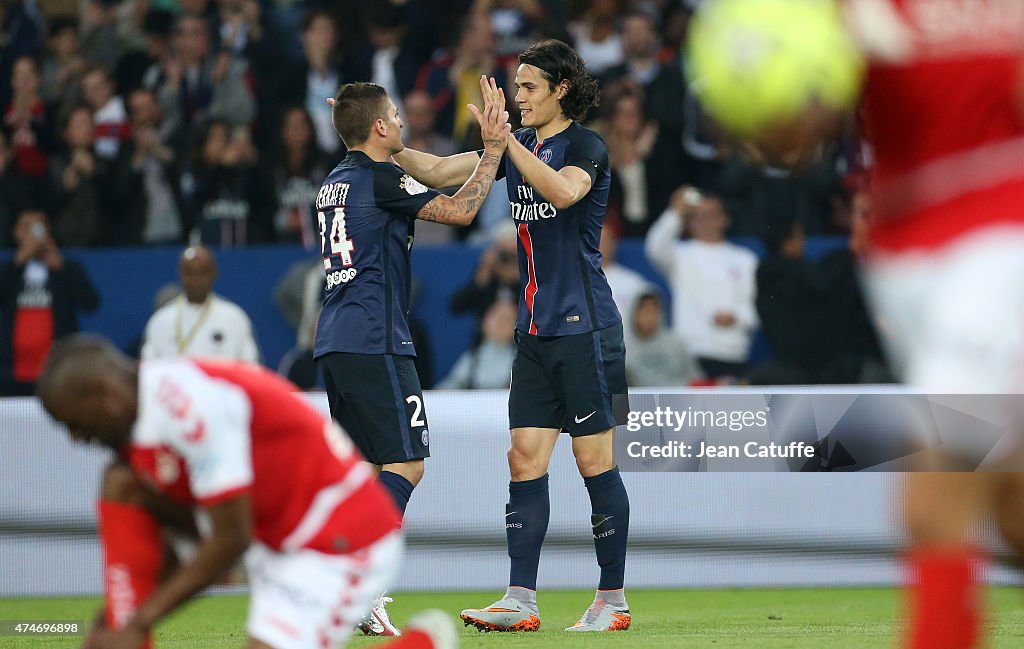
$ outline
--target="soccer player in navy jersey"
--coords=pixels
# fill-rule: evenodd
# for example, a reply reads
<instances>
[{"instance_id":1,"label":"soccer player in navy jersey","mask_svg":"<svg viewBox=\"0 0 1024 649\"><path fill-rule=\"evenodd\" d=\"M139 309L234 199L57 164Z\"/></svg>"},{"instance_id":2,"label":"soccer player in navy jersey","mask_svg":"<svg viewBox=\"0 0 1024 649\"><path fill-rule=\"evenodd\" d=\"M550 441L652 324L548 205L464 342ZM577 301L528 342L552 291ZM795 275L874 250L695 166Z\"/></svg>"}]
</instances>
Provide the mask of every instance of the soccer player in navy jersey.
<instances>
[{"instance_id":1,"label":"soccer player in navy jersey","mask_svg":"<svg viewBox=\"0 0 1024 649\"><path fill-rule=\"evenodd\" d=\"M521 53L515 81L523 127L511 137L497 177L507 176L511 213L517 228L522 291L515 336L516 346L509 401L511 445L508 455L511 478L505 521L511 567L509 586L503 598L487 608L463 610L462 619L482 630L535 631L540 623L536 594L539 557L549 519L548 464L560 432L569 432L576 461L591 498L593 536L601 575L595 600L571 631L609 631L629 628L630 616L623 589L629 510L628 497L613 457L614 426L622 420L621 406L627 406L622 322L605 277L598 248L610 184L608 153L602 136L578 123L598 101L598 90L578 54L563 42L547 39ZM417 180L438 188L462 183L480 161L480 151L442 158L406 149L395 158ZM501 102L503 93L491 78L480 83L487 102Z\"/></svg>"},{"instance_id":2,"label":"soccer player in navy jersey","mask_svg":"<svg viewBox=\"0 0 1024 649\"><path fill-rule=\"evenodd\" d=\"M324 267L328 279L313 354L323 375L332 416L345 428L365 458L379 469L379 479L404 513L413 490L424 474L423 459L429 456L429 438L420 385L413 361L415 354L408 323L411 278L410 255L416 218L460 226L471 223L494 181L510 132L502 96L489 96L482 110L469 106L480 125L485 150L459 190L450 198L422 185L392 162L392 156L402 150L401 130L403 125L393 101L381 86L370 83L343 84L332 103L334 126L349 150L345 159L327 176L316 199ZM361 628L370 635L398 635L383 606L386 598L379 598Z\"/></svg>"}]
</instances>

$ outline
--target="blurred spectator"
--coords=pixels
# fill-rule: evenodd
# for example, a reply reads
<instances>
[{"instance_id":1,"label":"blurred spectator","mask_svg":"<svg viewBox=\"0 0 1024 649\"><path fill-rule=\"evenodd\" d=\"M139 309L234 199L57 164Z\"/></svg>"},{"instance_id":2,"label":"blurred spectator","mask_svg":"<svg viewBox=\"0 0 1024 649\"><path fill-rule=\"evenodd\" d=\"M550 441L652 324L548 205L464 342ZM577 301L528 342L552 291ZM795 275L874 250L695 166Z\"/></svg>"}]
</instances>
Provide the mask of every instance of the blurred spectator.
<instances>
[{"instance_id":1,"label":"blurred spectator","mask_svg":"<svg viewBox=\"0 0 1024 649\"><path fill-rule=\"evenodd\" d=\"M119 92L126 95L137 88L157 89L161 83L163 62L172 56L171 45L171 36L174 28L175 16L171 11L163 8L148 8L142 19L140 43L122 55L117 64L114 75Z\"/></svg>"},{"instance_id":2,"label":"blurred spectator","mask_svg":"<svg viewBox=\"0 0 1024 649\"><path fill-rule=\"evenodd\" d=\"M424 66L417 81L417 89L426 91L431 97L438 116L437 130L453 139L460 150L480 148L479 129L475 128L475 120L466 108L467 104L481 102L480 79L482 75L493 76L500 88L508 85L508 71L504 62L498 59L495 50L494 34L488 17L478 13L466 16L459 29L457 43L449 53L443 53Z\"/></svg>"},{"instance_id":3,"label":"blurred spectator","mask_svg":"<svg viewBox=\"0 0 1024 649\"><path fill-rule=\"evenodd\" d=\"M40 204L39 198L50 192L48 178L30 180L17 173L13 163L13 154L4 131L0 128L0 248L7 248L13 245L12 233L17 215L28 206Z\"/></svg>"},{"instance_id":4,"label":"blurred spectator","mask_svg":"<svg viewBox=\"0 0 1024 649\"><path fill-rule=\"evenodd\" d=\"M219 39L219 49L229 52L234 55L238 56L247 54L253 44L263 40L263 18L260 3L256 0L218 0L215 4L218 19L217 24Z\"/></svg>"},{"instance_id":5,"label":"blurred spectator","mask_svg":"<svg viewBox=\"0 0 1024 649\"><path fill-rule=\"evenodd\" d=\"M94 312L99 305L100 299L83 266L72 260L64 258L50 232L47 218L44 212L31 210L22 212L15 223L13 237L17 247L13 258L0 264L0 396L33 395L33 386L54 340L78 331L78 312Z\"/></svg>"},{"instance_id":6,"label":"blurred spectator","mask_svg":"<svg viewBox=\"0 0 1024 649\"><path fill-rule=\"evenodd\" d=\"M269 37L275 44L279 56L278 65L284 67L302 60L301 27L304 19L309 14L310 8L322 4L311 0L267 0L261 3L263 11L267 14L266 25ZM332 4L332 9L343 11L348 7L337 8L342 2L336 0Z\"/></svg>"},{"instance_id":7,"label":"blurred spectator","mask_svg":"<svg viewBox=\"0 0 1024 649\"><path fill-rule=\"evenodd\" d=\"M637 272L618 263L616 259L620 234L616 224L606 220L602 229L599 247L602 258L602 270L612 291L613 298L623 320L627 345L631 332L630 316L633 312L636 300L644 290L648 288L648 281Z\"/></svg>"},{"instance_id":8,"label":"blurred spectator","mask_svg":"<svg viewBox=\"0 0 1024 649\"><path fill-rule=\"evenodd\" d=\"M213 293L212 288L217 275L217 266L212 251L202 246L192 246L183 251L179 264L182 294L155 312L147 324L141 355L143 360L179 357L215 357L255 363L259 361L259 351L254 338L250 320L243 310L235 304Z\"/></svg>"},{"instance_id":9,"label":"blurred spectator","mask_svg":"<svg viewBox=\"0 0 1024 649\"><path fill-rule=\"evenodd\" d=\"M279 312L291 328L297 330L301 342L303 334L300 324L307 315L306 309L310 306L306 296L308 278L311 276L324 275L322 259L318 256L311 259L302 259L291 264L283 276L275 282L272 292L272 299ZM319 299L316 303L316 313L312 316L315 321L319 312Z\"/></svg>"},{"instance_id":10,"label":"blurred spectator","mask_svg":"<svg viewBox=\"0 0 1024 649\"><path fill-rule=\"evenodd\" d=\"M470 12L483 14L489 17L496 39L496 51L499 56L516 56L533 42L547 38L556 38L569 43L570 37L564 26L567 21L568 3L561 0L474 0Z\"/></svg>"},{"instance_id":11,"label":"blurred spectator","mask_svg":"<svg viewBox=\"0 0 1024 649\"><path fill-rule=\"evenodd\" d=\"M722 173L723 163L731 154L730 147L722 142L722 138L717 126L704 110L698 99L697 83L680 86L679 100L683 109L677 112L681 115L682 141L688 175L692 184L701 190L718 192L722 187Z\"/></svg>"},{"instance_id":12,"label":"blurred spectator","mask_svg":"<svg viewBox=\"0 0 1024 649\"><path fill-rule=\"evenodd\" d=\"M59 17L50 21L47 39L47 52L41 67L41 87L43 100L55 113L59 121L64 118L68 112L79 99L81 76L85 69L86 65L79 48L78 28L76 19L72 17Z\"/></svg>"},{"instance_id":13,"label":"blurred spectator","mask_svg":"<svg viewBox=\"0 0 1024 649\"><path fill-rule=\"evenodd\" d=\"M404 106L403 121L403 143L409 148L428 153L441 157L446 157L457 152L454 141L435 130L437 115L429 95L421 90L416 90L406 95L403 101Z\"/></svg>"},{"instance_id":14,"label":"blurred spectator","mask_svg":"<svg viewBox=\"0 0 1024 649\"><path fill-rule=\"evenodd\" d=\"M633 333L627 344L626 367L627 379L629 387L676 387L688 385L703 378L700 367L691 355L682 339L664 325L664 309L660 294L657 289L648 285L635 302L635 307L626 318Z\"/></svg>"},{"instance_id":15,"label":"blurred spectator","mask_svg":"<svg viewBox=\"0 0 1024 649\"><path fill-rule=\"evenodd\" d=\"M409 25L406 6L400 7L391 2L372 2L367 5L366 25L369 41L367 46L355 52L349 68L354 79L374 82L384 87L399 109L400 114L405 115L401 101L415 86L418 72L424 60L429 57L430 52L419 52L414 49L415 40L408 38Z\"/></svg>"},{"instance_id":16,"label":"blurred spectator","mask_svg":"<svg viewBox=\"0 0 1024 649\"><path fill-rule=\"evenodd\" d=\"M122 98L115 93L114 83L107 69L95 65L84 72L81 84L83 98L92 111L95 128L95 152L101 158L112 161L117 155L122 142L128 139L130 133L127 112Z\"/></svg>"},{"instance_id":17,"label":"blurred spectator","mask_svg":"<svg viewBox=\"0 0 1024 649\"><path fill-rule=\"evenodd\" d=\"M6 0L0 3L0 106L5 106L11 101L11 88L8 81L11 77L13 63L25 56L34 57L42 51L42 26L38 24L23 0Z\"/></svg>"},{"instance_id":18,"label":"blurred spectator","mask_svg":"<svg viewBox=\"0 0 1024 649\"><path fill-rule=\"evenodd\" d=\"M649 260L669 281L673 306L673 328L700 363L706 376L713 379L743 375L753 333L758 324L755 309L755 274L758 262L754 252L725 240L729 221L720 199L713 195L703 195L691 187L682 187L673 197L671 205L651 228L646 236L645 249ZM685 240L678 240L684 230L690 237Z\"/></svg>"},{"instance_id":19,"label":"blurred spectator","mask_svg":"<svg viewBox=\"0 0 1024 649\"><path fill-rule=\"evenodd\" d=\"M271 26L265 13L263 0L217 0L217 19L214 25L217 44L214 49L219 53L219 64L226 58L230 61L229 68L235 68L233 74L239 74L241 81L255 103L256 110L247 120L234 122L251 124L260 146L273 136L271 132L279 117L277 110L282 96L277 83L282 65L281 49L273 36ZM217 113L221 117L232 118L228 115Z\"/></svg>"},{"instance_id":20,"label":"blurred spectator","mask_svg":"<svg viewBox=\"0 0 1024 649\"><path fill-rule=\"evenodd\" d=\"M82 32L81 39L81 51L86 62L112 70L123 52L123 45L118 28L118 17L117 10L121 0L85 0L81 23Z\"/></svg>"},{"instance_id":21,"label":"blurred spectator","mask_svg":"<svg viewBox=\"0 0 1024 649\"><path fill-rule=\"evenodd\" d=\"M331 14L322 9L315 9L308 12L302 22L301 40L304 57L299 63L282 67L282 76L279 83L280 96L304 105L314 124L317 142L320 149L340 159L343 145L331 121L331 106L327 104L326 98L335 96L340 85L346 80L341 72L337 43L337 27Z\"/></svg>"},{"instance_id":22,"label":"blurred spectator","mask_svg":"<svg viewBox=\"0 0 1024 649\"><path fill-rule=\"evenodd\" d=\"M175 122L190 125L207 118L222 119L234 125L250 124L255 114L255 103L246 82L247 62L229 51L222 51L215 55L211 51L208 20L201 15L184 14L179 17L173 41L173 55L164 59L159 94L165 117Z\"/></svg>"},{"instance_id":23,"label":"blurred spectator","mask_svg":"<svg viewBox=\"0 0 1024 649\"><path fill-rule=\"evenodd\" d=\"M662 66L658 58L660 43L655 19L649 12L634 9L627 13L622 20L621 37L624 59L620 64L609 67L601 77L602 88L619 81L627 80L637 86L646 88L654 81L662 70Z\"/></svg>"},{"instance_id":24,"label":"blurred spectator","mask_svg":"<svg viewBox=\"0 0 1024 649\"><path fill-rule=\"evenodd\" d=\"M828 366L836 346L836 333L831 329L836 323L826 316L830 308L824 303L832 298L828 279L816 269L814 264L804 258L804 235L802 226L795 222L771 229L765 237L766 256L757 269L757 307L764 335L773 353L772 361L753 368L748 378L752 383L764 385L787 384L814 384L827 382Z\"/></svg>"},{"instance_id":25,"label":"blurred spectator","mask_svg":"<svg viewBox=\"0 0 1024 649\"><path fill-rule=\"evenodd\" d=\"M765 385L782 384L824 384L892 381L885 367L880 347L866 310L857 279L855 250L862 242L863 228L858 225L848 247L832 252L816 263L804 257L805 239L802 226L794 222L787 227L769 230L765 237L767 255L757 269L757 307L765 337L773 353L772 360L752 369L747 378L753 383ZM857 217L856 223L862 223L864 219Z\"/></svg>"},{"instance_id":26,"label":"blurred spectator","mask_svg":"<svg viewBox=\"0 0 1024 649\"><path fill-rule=\"evenodd\" d=\"M836 232L832 226L832 198L842 192L841 180L837 171L837 157L831 153L826 155L815 165L797 174L787 169L761 165L738 155L727 161L722 168L720 186L723 197L729 202L733 212L740 217L729 233L734 236L759 236L766 227L788 229L792 221L799 221L807 235L822 235Z\"/></svg>"},{"instance_id":27,"label":"blurred spectator","mask_svg":"<svg viewBox=\"0 0 1024 649\"><path fill-rule=\"evenodd\" d=\"M667 45L658 56L659 64L657 73L644 85L648 115L659 124L659 135L652 157L657 161L653 168L659 179L653 184L659 188L651 197L651 215L660 214L668 205L669 199L675 188L684 182L703 190L717 192L720 165L718 159L720 155L716 133L712 130L710 121L703 117L692 90L686 83L685 58L680 53L679 40L684 33L690 10L683 8L669 9L661 36ZM635 28L642 24L638 19L633 22ZM670 30L680 30L676 36Z\"/></svg>"},{"instance_id":28,"label":"blurred spectator","mask_svg":"<svg viewBox=\"0 0 1024 649\"><path fill-rule=\"evenodd\" d=\"M53 226L55 235L62 245L75 246L95 246L107 243L111 237L113 225L117 223L115 207L119 207L114 199L112 181L112 162L95 154L95 128L91 111L87 106L79 106L70 112L63 130L64 149L53 159L52 170L59 185L57 211Z\"/></svg>"},{"instance_id":29,"label":"blurred spectator","mask_svg":"<svg viewBox=\"0 0 1024 649\"><path fill-rule=\"evenodd\" d=\"M645 185L647 189L647 223L639 231L627 224L626 231L628 235L642 235L653 218L664 210L673 191L690 177L684 161L682 144L684 123L680 107L683 97L683 75L676 54L663 63L659 58L659 41L655 19L648 11L635 9L625 15L622 35L625 58L624 62L607 70L602 80L605 112L610 115L615 109L609 110L616 97L632 95L639 100L644 116L642 121L657 125L658 133L645 157Z\"/></svg>"},{"instance_id":30,"label":"blurred spectator","mask_svg":"<svg viewBox=\"0 0 1024 649\"><path fill-rule=\"evenodd\" d=\"M12 98L4 114L4 126L9 133L15 170L21 175L30 178L41 178L47 173L48 155L52 148L51 129L51 119L40 93L40 80L38 66L34 58L23 56L14 62L11 75Z\"/></svg>"},{"instance_id":31,"label":"blurred spectator","mask_svg":"<svg viewBox=\"0 0 1024 649\"><path fill-rule=\"evenodd\" d=\"M186 197L192 208L193 237L198 233L199 240L206 244L226 246L236 246L261 240L266 228L267 208L272 207L272 200L264 195L269 188L261 186L256 170L257 154L245 127L233 127L225 121L215 119L206 123L199 131L191 169L184 182L191 190Z\"/></svg>"},{"instance_id":32,"label":"blurred spectator","mask_svg":"<svg viewBox=\"0 0 1024 649\"><path fill-rule=\"evenodd\" d=\"M277 241L302 244L309 251L320 245L320 241L315 206L315 199L321 183L331 168L322 150L318 147L313 124L307 111L301 106L293 106L285 110L277 137L271 146L270 154L264 161L263 177L273 190L276 197L273 204L276 208L273 225Z\"/></svg>"},{"instance_id":33,"label":"blurred spectator","mask_svg":"<svg viewBox=\"0 0 1024 649\"><path fill-rule=\"evenodd\" d=\"M642 91L631 87L621 87L607 101L608 119L603 131L609 154L609 159L612 170L612 183L609 195L609 212L618 216L624 236L642 236L650 226L651 216L649 209L650 183L657 176L653 170L654 160L650 157L659 133L658 124L646 117Z\"/></svg>"},{"instance_id":34,"label":"blurred spectator","mask_svg":"<svg viewBox=\"0 0 1024 649\"><path fill-rule=\"evenodd\" d=\"M623 12L625 3L621 0L589 0L584 4L586 8L581 18L570 23L569 30L573 37L576 50L584 60L588 71L593 77L600 78L609 69L622 63L624 59L624 54L622 38L618 30L618 22Z\"/></svg>"},{"instance_id":35,"label":"blurred spectator","mask_svg":"<svg viewBox=\"0 0 1024 649\"><path fill-rule=\"evenodd\" d=\"M181 131L163 117L159 102L154 92L142 88L132 91L128 98L132 137L122 146L116 163L114 176L116 199L121 207L123 219L119 226L116 241L123 245L180 243L187 228L183 216L186 212L180 190L181 168L176 152L183 149Z\"/></svg>"},{"instance_id":36,"label":"blurred spectator","mask_svg":"<svg viewBox=\"0 0 1024 649\"><path fill-rule=\"evenodd\" d=\"M274 298L279 308L296 330L296 345L283 356L276 371L304 390L312 390L320 383L318 369L313 357L313 349L320 311L322 306L325 281L325 274L321 260L317 259L311 264L307 262L297 262L275 287Z\"/></svg>"},{"instance_id":37,"label":"blurred spectator","mask_svg":"<svg viewBox=\"0 0 1024 649\"><path fill-rule=\"evenodd\" d=\"M436 112L428 94L421 90L415 90L404 98L403 129L403 143L409 148L443 157L457 153L453 140L435 131ZM416 243L440 244L452 241L457 231L447 225L430 221L420 221L416 225Z\"/></svg>"},{"instance_id":38,"label":"blurred spectator","mask_svg":"<svg viewBox=\"0 0 1024 649\"><path fill-rule=\"evenodd\" d=\"M516 229L512 227L503 228L491 245L483 252L472 281L457 290L450 299L449 308L453 314L460 315L469 313L474 315L479 323L487 309L498 299L507 299L517 302L520 288Z\"/></svg>"},{"instance_id":39,"label":"blurred spectator","mask_svg":"<svg viewBox=\"0 0 1024 649\"><path fill-rule=\"evenodd\" d=\"M694 10L702 0L683 0L672 3L663 3L662 18L661 22L660 35L662 42L662 48L659 54L659 60L666 61L678 58L684 46L689 27L689 22Z\"/></svg>"},{"instance_id":40,"label":"blurred spectator","mask_svg":"<svg viewBox=\"0 0 1024 649\"><path fill-rule=\"evenodd\" d=\"M498 299L490 305L484 314L481 323L480 342L460 356L446 378L437 385L437 389L507 389L510 384L513 359L515 354L515 347L513 340L517 311L516 303L507 299Z\"/></svg>"}]
</instances>

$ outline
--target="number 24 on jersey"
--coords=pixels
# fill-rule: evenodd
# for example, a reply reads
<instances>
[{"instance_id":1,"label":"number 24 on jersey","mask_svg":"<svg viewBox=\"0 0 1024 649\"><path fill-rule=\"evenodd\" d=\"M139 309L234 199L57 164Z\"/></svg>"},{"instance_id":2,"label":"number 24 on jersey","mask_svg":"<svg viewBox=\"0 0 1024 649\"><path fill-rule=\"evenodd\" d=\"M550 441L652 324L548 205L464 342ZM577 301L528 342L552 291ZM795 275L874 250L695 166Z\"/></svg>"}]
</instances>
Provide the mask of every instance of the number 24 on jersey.
<instances>
[{"instance_id":1,"label":"number 24 on jersey","mask_svg":"<svg viewBox=\"0 0 1024 649\"><path fill-rule=\"evenodd\" d=\"M329 239L331 251L327 252L327 217L324 211L318 211L319 232L321 237L324 268L329 270L332 266L330 257L340 255L343 267L349 267L354 264L352 254L356 246L348 236L346 231L345 212L344 206L339 206L334 208L331 222Z\"/></svg>"}]
</instances>

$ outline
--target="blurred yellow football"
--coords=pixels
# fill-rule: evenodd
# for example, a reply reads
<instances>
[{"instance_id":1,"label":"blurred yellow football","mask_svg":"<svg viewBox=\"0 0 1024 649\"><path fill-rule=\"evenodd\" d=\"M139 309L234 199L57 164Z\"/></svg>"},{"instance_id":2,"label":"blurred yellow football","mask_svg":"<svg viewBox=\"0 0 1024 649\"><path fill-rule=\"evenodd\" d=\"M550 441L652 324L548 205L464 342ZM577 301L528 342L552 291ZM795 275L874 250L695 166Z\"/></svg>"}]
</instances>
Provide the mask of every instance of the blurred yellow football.
<instances>
[{"instance_id":1,"label":"blurred yellow football","mask_svg":"<svg viewBox=\"0 0 1024 649\"><path fill-rule=\"evenodd\" d=\"M687 71L704 109L726 131L741 138L756 135L773 126L796 118L815 102L826 109L843 110L854 104L859 93L865 64L843 24L837 4L832 0L705 0L691 22L687 53Z\"/></svg>"}]
</instances>

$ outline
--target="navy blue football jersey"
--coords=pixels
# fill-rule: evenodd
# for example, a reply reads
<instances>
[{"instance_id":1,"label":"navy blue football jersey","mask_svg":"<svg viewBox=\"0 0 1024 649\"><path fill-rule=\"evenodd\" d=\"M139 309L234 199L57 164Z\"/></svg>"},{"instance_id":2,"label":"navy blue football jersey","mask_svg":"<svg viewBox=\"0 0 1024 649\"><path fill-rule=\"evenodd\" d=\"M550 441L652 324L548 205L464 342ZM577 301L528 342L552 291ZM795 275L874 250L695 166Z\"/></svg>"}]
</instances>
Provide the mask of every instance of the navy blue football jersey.
<instances>
[{"instance_id":1,"label":"navy blue football jersey","mask_svg":"<svg viewBox=\"0 0 1024 649\"><path fill-rule=\"evenodd\" d=\"M395 164L375 162L360 151L350 151L345 158L326 178L316 199L324 265L327 279L323 308L319 319L314 350L314 358L333 352L415 355L408 323L411 276L410 258L416 213L439 193L420 184Z\"/></svg>"},{"instance_id":2,"label":"navy blue football jersey","mask_svg":"<svg viewBox=\"0 0 1024 649\"><path fill-rule=\"evenodd\" d=\"M535 128L525 128L515 132L515 138L555 171L568 166L580 167L592 178L592 188L580 201L566 209L558 210L526 182L507 154L503 158L503 170L505 175L512 217L517 226L521 288L517 329L533 335L558 336L584 333L606 328L620 322L621 318L601 266L599 243L608 200L611 177L606 143L598 133L573 122L565 130L538 143Z\"/></svg>"}]
</instances>

